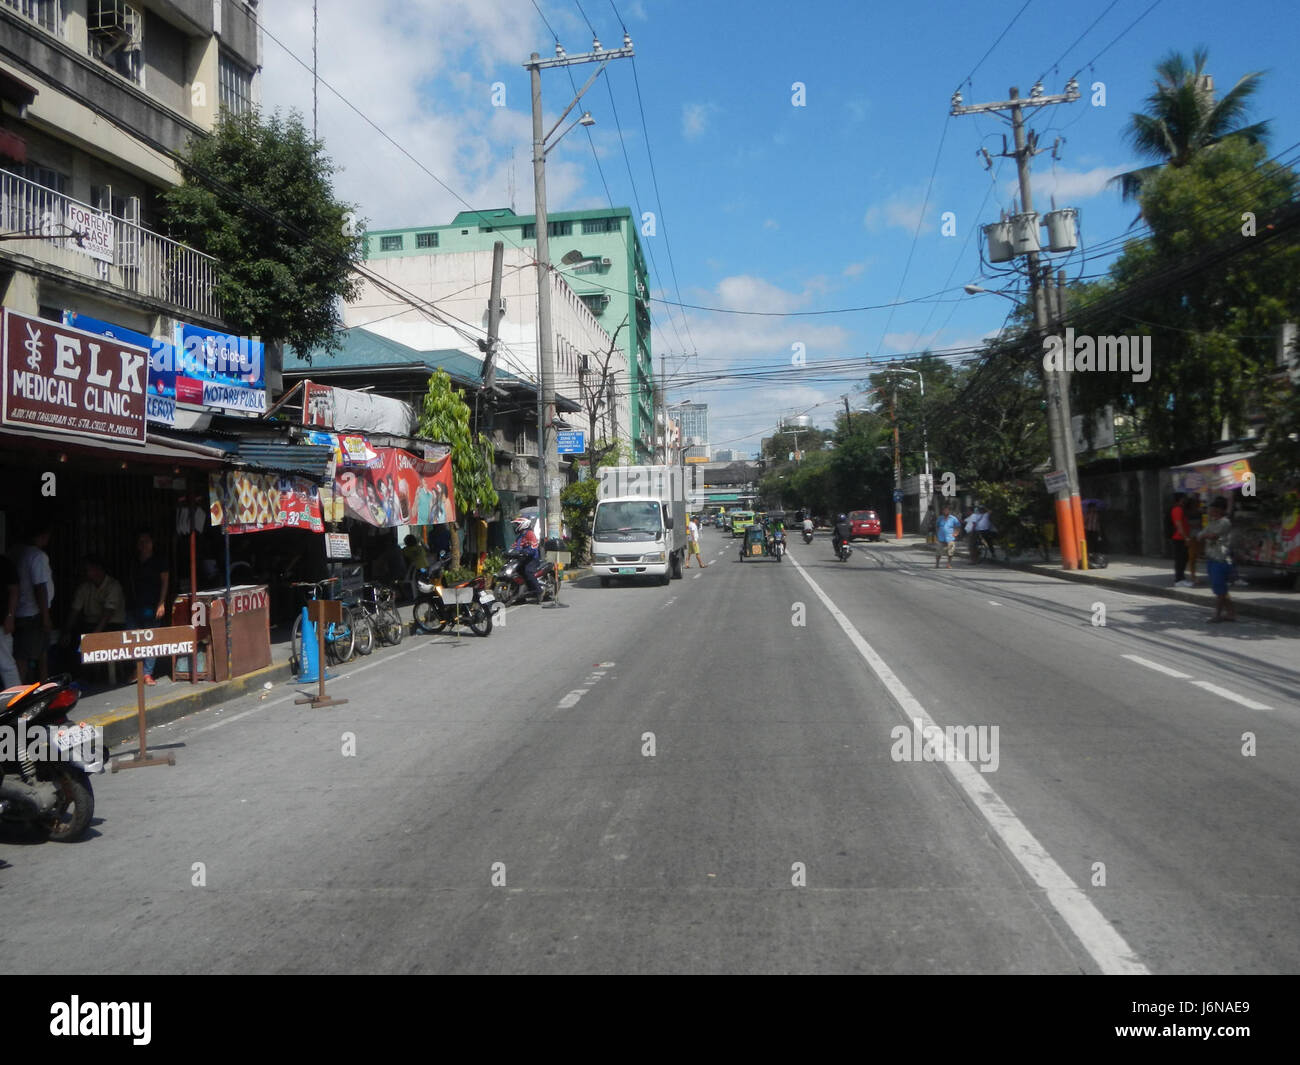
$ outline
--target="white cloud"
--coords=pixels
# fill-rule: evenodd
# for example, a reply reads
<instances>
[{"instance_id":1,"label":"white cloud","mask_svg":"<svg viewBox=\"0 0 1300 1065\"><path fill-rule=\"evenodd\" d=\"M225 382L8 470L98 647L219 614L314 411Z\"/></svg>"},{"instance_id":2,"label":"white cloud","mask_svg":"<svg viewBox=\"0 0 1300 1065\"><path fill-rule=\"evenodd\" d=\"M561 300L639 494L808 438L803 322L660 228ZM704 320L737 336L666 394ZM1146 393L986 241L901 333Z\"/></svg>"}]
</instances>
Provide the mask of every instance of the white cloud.
<instances>
[{"instance_id":1,"label":"white cloud","mask_svg":"<svg viewBox=\"0 0 1300 1065\"><path fill-rule=\"evenodd\" d=\"M932 206L923 220L922 213L925 198L923 192L914 194L895 194L881 203L873 205L866 211L863 221L865 227L871 232L879 232L887 228L900 228L909 233L915 232L919 220L921 224L920 233L934 232L936 226L929 216L936 213Z\"/></svg>"},{"instance_id":2,"label":"white cloud","mask_svg":"<svg viewBox=\"0 0 1300 1065\"><path fill-rule=\"evenodd\" d=\"M776 230L780 228L779 222L773 219L769 218L764 220L763 225L763 229Z\"/></svg>"},{"instance_id":3,"label":"white cloud","mask_svg":"<svg viewBox=\"0 0 1300 1065\"><path fill-rule=\"evenodd\" d=\"M1093 198L1106 192L1108 181L1115 176L1133 169L1135 165L1125 166L1100 166L1084 171L1074 171L1060 167L1033 174L1033 197L1036 205L1050 205L1050 197L1054 196L1059 207L1071 206L1081 201ZM1005 185L1005 195L1008 200L1017 195L1019 191L1018 181L1012 180ZM1049 210L1051 206L1039 206L1040 213Z\"/></svg>"},{"instance_id":4,"label":"white cloud","mask_svg":"<svg viewBox=\"0 0 1300 1065\"><path fill-rule=\"evenodd\" d=\"M850 262L841 270L844 277L856 277L862 275L865 271L868 265L868 261Z\"/></svg>"},{"instance_id":5,"label":"white cloud","mask_svg":"<svg viewBox=\"0 0 1300 1065\"><path fill-rule=\"evenodd\" d=\"M706 132L712 115L719 111L718 106L710 103L689 103L683 105L682 114L682 134L685 139L690 140L698 139Z\"/></svg>"}]
</instances>

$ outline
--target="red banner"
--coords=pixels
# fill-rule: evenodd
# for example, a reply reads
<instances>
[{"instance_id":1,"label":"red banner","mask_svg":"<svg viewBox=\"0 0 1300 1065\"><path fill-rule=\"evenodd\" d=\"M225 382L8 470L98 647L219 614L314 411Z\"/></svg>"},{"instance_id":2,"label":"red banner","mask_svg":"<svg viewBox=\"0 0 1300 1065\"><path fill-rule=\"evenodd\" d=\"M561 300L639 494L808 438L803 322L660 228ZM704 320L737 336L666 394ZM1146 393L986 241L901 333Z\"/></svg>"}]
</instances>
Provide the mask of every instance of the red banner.
<instances>
[{"instance_id":1,"label":"red banner","mask_svg":"<svg viewBox=\"0 0 1300 1065\"><path fill-rule=\"evenodd\" d=\"M456 520L450 453L427 460L397 448L377 448L382 464L372 469L345 468L336 473L335 491L343 499L347 516L377 527L440 524Z\"/></svg>"}]
</instances>

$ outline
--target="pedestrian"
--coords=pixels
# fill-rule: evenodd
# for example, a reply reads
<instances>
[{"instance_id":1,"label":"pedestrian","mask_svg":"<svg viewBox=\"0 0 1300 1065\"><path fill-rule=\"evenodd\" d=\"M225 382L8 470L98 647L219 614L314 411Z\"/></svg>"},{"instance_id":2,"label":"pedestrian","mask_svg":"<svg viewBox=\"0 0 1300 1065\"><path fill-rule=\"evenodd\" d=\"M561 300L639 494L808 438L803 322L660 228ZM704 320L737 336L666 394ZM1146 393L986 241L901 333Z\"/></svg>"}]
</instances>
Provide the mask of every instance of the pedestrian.
<instances>
[{"instance_id":1,"label":"pedestrian","mask_svg":"<svg viewBox=\"0 0 1300 1065\"><path fill-rule=\"evenodd\" d=\"M15 660L13 639L19 596L19 575L13 561L6 555L0 554L0 609L4 610L3 625L0 629L0 682L7 689L21 684L21 677Z\"/></svg>"},{"instance_id":2,"label":"pedestrian","mask_svg":"<svg viewBox=\"0 0 1300 1065\"><path fill-rule=\"evenodd\" d=\"M979 559L979 535L976 528L979 517L979 512L978 508L969 512L963 520L963 530L968 539L968 544L971 564L977 564Z\"/></svg>"},{"instance_id":3,"label":"pedestrian","mask_svg":"<svg viewBox=\"0 0 1300 1065\"><path fill-rule=\"evenodd\" d=\"M13 560L18 573L19 591L13 630L14 656L23 684L47 680L49 644L53 628L50 609L55 593L49 557L46 553L51 534L49 525L37 521L31 528L25 543L18 548Z\"/></svg>"},{"instance_id":4,"label":"pedestrian","mask_svg":"<svg viewBox=\"0 0 1300 1065\"><path fill-rule=\"evenodd\" d=\"M693 517L688 520L687 530L688 540L688 553L685 568L689 568L691 558L695 559L700 569L705 568L706 564L702 562L700 549L699 528L697 520Z\"/></svg>"},{"instance_id":5,"label":"pedestrian","mask_svg":"<svg viewBox=\"0 0 1300 1065\"><path fill-rule=\"evenodd\" d=\"M1216 597L1216 612L1208 621L1215 622L1235 622L1237 618L1228 591L1229 586L1231 523L1228 517L1226 500L1221 496L1215 498L1209 505L1209 523L1197 535L1205 549L1206 567L1212 591Z\"/></svg>"},{"instance_id":6,"label":"pedestrian","mask_svg":"<svg viewBox=\"0 0 1300 1065\"><path fill-rule=\"evenodd\" d=\"M1186 520L1184 507L1185 493L1179 492L1174 495L1169 517L1172 531L1170 536L1173 546L1173 554L1176 586L1193 587L1193 583L1185 578L1188 553L1187 546L1189 531Z\"/></svg>"},{"instance_id":7,"label":"pedestrian","mask_svg":"<svg viewBox=\"0 0 1300 1065\"><path fill-rule=\"evenodd\" d=\"M1196 573L1197 563L1203 552L1203 547L1198 535L1205 524L1199 495L1190 494L1185 497L1183 506L1184 518L1187 531L1186 547L1187 553L1187 576L1190 586L1195 586L1197 577Z\"/></svg>"},{"instance_id":8,"label":"pedestrian","mask_svg":"<svg viewBox=\"0 0 1300 1065\"><path fill-rule=\"evenodd\" d=\"M154 543L150 530L142 530L137 534L136 545L137 557L130 568L128 580L129 592L128 623L144 628L152 628L166 616L166 605L170 576L169 569L154 553ZM146 658L143 663L143 683L149 686L156 684L153 674L156 666L156 658Z\"/></svg>"},{"instance_id":9,"label":"pedestrian","mask_svg":"<svg viewBox=\"0 0 1300 1065\"><path fill-rule=\"evenodd\" d=\"M73 645L83 634L123 629L126 622L126 604L124 591L119 581L108 575L104 561L97 555L91 554L85 560L85 579L77 588L72 602L71 613L64 627L64 644Z\"/></svg>"},{"instance_id":10,"label":"pedestrian","mask_svg":"<svg viewBox=\"0 0 1300 1065\"><path fill-rule=\"evenodd\" d=\"M960 520L951 513L951 506L945 503L941 514L936 523L936 533L937 537L935 567L939 567L940 559L946 556L947 568L952 568L952 559L955 553L957 533L961 526Z\"/></svg>"}]
</instances>

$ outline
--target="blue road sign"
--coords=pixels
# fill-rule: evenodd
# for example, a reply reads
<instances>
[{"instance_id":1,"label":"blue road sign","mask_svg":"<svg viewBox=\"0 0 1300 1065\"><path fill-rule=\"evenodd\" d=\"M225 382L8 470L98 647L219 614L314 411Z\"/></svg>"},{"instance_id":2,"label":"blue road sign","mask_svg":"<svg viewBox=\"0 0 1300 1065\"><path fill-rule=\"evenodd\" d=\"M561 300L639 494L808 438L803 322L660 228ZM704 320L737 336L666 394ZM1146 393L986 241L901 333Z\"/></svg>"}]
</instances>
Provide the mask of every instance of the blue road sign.
<instances>
[{"instance_id":1,"label":"blue road sign","mask_svg":"<svg viewBox=\"0 0 1300 1065\"><path fill-rule=\"evenodd\" d=\"M902 490L895 489L893 493L893 500L896 504L902 502L904 498L904 494Z\"/></svg>"},{"instance_id":2,"label":"blue road sign","mask_svg":"<svg viewBox=\"0 0 1300 1065\"><path fill-rule=\"evenodd\" d=\"M581 431L557 431L557 454L581 454L585 452L585 433Z\"/></svg>"}]
</instances>

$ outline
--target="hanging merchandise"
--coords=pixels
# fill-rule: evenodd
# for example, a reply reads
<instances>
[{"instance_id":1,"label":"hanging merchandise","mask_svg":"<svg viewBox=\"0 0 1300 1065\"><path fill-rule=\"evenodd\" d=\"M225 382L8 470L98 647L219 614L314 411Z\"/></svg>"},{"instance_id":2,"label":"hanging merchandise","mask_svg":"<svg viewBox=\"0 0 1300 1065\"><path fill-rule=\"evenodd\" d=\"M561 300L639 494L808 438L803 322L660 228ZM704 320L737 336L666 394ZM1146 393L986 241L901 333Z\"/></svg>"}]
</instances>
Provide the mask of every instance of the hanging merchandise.
<instances>
[{"instance_id":1,"label":"hanging merchandise","mask_svg":"<svg viewBox=\"0 0 1300 1065\"><path fill-rule=\"evenodd\" d=\"M176 523L176 531L178 536L188 536L192 532L201 534L206 527L209 514L209 501L198 495L180 497L178 504Z\"/></svg>"},{"instance_id":2,"label":"hanging merchandise","mask_svg":"<svg viewBox=\"0 0 1300 1065\"><path fill-rule=\"evenodd\" d=\"M230 535L281 528L298 528L321 534L324 530L319 493L316 485L306 478L252 473L245 471L232 471L227 475L212 473L209 477L209 506L212 525L226 525Z\"/></svg>"}]
</instances>

